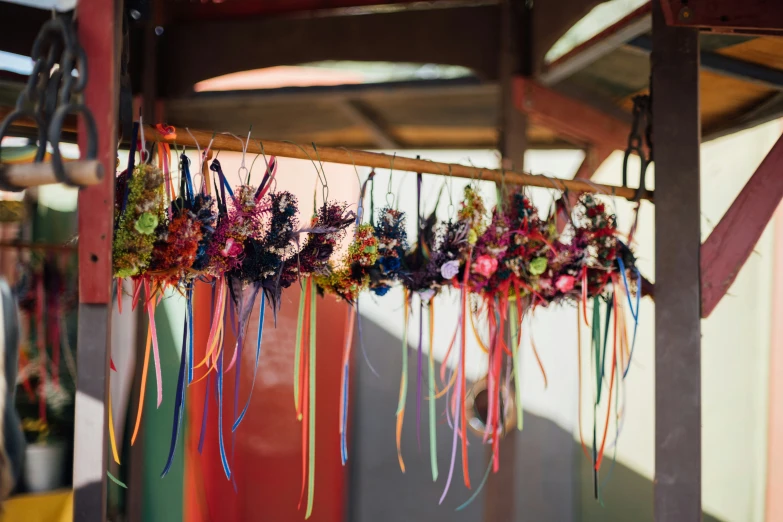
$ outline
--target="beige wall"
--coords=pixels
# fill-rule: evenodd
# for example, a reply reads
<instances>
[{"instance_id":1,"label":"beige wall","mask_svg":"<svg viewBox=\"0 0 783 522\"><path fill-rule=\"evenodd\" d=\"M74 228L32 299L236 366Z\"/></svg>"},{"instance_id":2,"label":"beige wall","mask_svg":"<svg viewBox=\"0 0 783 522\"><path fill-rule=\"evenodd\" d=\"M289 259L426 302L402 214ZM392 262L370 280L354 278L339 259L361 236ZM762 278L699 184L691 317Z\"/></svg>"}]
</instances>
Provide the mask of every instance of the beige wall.
<instances>
[{"instance_id":1,"label":"beige wall","mask_svg":"<svg viewBox=\"0 0 783 522\"><path fill-rule=\"evenodd\" d=\"M708 319L702 321L702 463L703 508L721 520L736 522L763 521L766 477L768 365L770 343L773 245L770 224L726 296ZM736 135L705 144L702 149L702 239L706 238L779 136L781 123L774 122ZM633 365L627 379L627 418L618 448L619 461L651 479L654 473L654 304L648 300L643 300L640 329ZM654 215L650 204L643 204L636 250L642 271L652 279L654 272ZM602 167L595 178L596 182L616 184L620 182L622 155L616 152ZM630 219L628 203L618 202L618 214L621 225Z\"/></svg>"}]
</instances>

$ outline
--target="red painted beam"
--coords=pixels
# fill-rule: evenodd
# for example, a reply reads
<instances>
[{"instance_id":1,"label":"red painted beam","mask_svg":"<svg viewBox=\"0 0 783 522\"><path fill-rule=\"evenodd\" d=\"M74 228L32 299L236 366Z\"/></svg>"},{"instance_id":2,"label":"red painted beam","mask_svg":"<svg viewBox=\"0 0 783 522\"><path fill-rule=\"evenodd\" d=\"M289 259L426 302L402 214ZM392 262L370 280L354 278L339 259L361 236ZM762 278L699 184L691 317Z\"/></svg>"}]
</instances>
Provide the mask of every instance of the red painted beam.
<instances>
[{"instance_id":1,"label":"red painted beam","mask_svg":"<svg viewBox=\"0 0 783 522\"><path fill-rule=\"evenodd\" d=\"M84 103L94 116L97 129L97 158L101 163L105 174L101 184L81 189L78 197L79 265L79 292L77 365L78 369L75 398L73 486L74 490L73 519L88 522L105 520L107 505L107 419L106 403L109 392L111 311L112 247L114 199L114 173L116 168L117 124L119 89L119 55L121 36L121 0L79 0L78 36L88 63L88 77L84 95ZM79 121L79 146L83 155L87 147L83 121Z\"/></svg>"},{"instance_id":2,"label":"red painted beam","mask_svg":"<svg viewBox=\"0 0 783 522\"><path fill-rule=\"evenodd\" d=\"M586 150L585 157L574 175L574 179L591 179L595 174L597 170L609 156L612 152L611 149L603 147L590 147ZM565 200L565 196L561 196L557 204L560 209L557 225L558 231L562 232L568 222L568 211L576 205L579 194L570 192Z\"/></svg>"},{"instance_id":3,"label":"red painted beam","mask_svg":"<svg viewBox=\"0 0 783 522\"><path fill-rule=\"evenodd\" d=\"M732 204L721 220L701 247L702 317L707 318L728 290L740 270L751 254L757 242L783 198L783 136L781 136Z\"/></svg>"},{"instance_id":4,"label":"red painted beam","mask_svg":"<svg viewBox=\"0 0 783 522\"><path fill-rule=\"evenodd\" d=\"M573 143L586 146L595 145L605 149L614 150L626 148L630 126L625 122L582 102L561 94L542 85L534 80L519 77L514 80L514 97L517 108L528 115L533 122L552 130Z\"/></svg>"},{"instance_id":5,"label":"red painted beam","mask_svg":"<svg viewBox=\"0 0 783 522\"><path fill-rule=\"evenodd\" d=\"M81 303L100 304L109 302L111 294L113 218L114 204L114 175L116 164L119 65L117 55L119 32L115 27L115 2L107 0L81 1L79 5L79 38L86 54L89 67L89 77L84 94L85 104L91 111L96 121L98 141L98 159L102 164L105 175L102 184L80 190L78 201L79 257L79 297ZM83 131L83 122L79 120L78 142L81 150L86 150L87 133Z\"/></svg>"},{"instance_id":6,"label":"red painted beam","mask_svg":"<svg viewBox=\"0 0 783 522\"><path fill-rule=\"evenodd\" d=\"M662 0L662 5L667 24L672 25L697 28L717 32L736 32L762 34L783 33L783 3L779 0Z\"/></svg>"}]
</instances>

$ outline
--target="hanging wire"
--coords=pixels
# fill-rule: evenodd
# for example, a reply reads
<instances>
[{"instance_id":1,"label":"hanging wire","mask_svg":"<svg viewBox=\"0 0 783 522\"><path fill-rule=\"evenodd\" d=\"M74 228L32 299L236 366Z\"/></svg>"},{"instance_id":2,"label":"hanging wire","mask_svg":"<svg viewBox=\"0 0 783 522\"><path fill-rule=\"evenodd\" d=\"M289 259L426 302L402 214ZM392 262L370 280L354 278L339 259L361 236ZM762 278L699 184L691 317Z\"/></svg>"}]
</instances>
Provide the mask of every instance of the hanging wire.
<instances>
[{"instance_id":1,"label":"hanging wire","mask_svg":"<svg viewBox=\"0 0 783 522\"><path fill-rule=\"evenodd\" d=\"M394 162L396 158L396 151L390 161L390 171L388 184L387 188L386 199L387 206L390 208L394 208L395 198L392 189L392 185L394 170ZM390 195L391 197L391 201L389 201Z\"/></svg>"},{"instance_id":2,"label":"hanging wire","mask_svg":"<svg viewBox=\"0 0 783 522\"><path fill-rule=\"evenodd\" d=\"M239 180L240 185L244 184L243 179L242 171L244 170L245 174L249 172L245 164L247 145L249 142L249 136L247 141L243 141L240 137L230 132L222 132L221 134L225 135L229 135L237 139L240 143L242 149L242 153L241 164L238 170L238 174ZM248 183L249 181L249 175L248 177Z\"/></svg>"},{"instance_id":3,"label":"hanging wire","mask_svg":"<svg viewBox=\"0 0 783 522\"><path fill-rule=\"evenodd\" d=\"M357 180L360 194L359 199L357 206L357 214L356 223L357 225L361 223L363 218L364 207L363 205L364 195L362 192L362 182L356 165L355 160L351 151L345 147L339 147L342 149L348 154L351 159Z\"/></svg>"},{"instance_id":4,"label":"hanging wire","mask_svg":"<svg viewBox=\"0 0 783 522\"><path fill-rule=\"evenodd\" d=\"M319 175L319 179L322 184L322 195L324 204L327 202L329 193L328 181L325 174L324 166L317 148L315 142L312 143L313 148L319 163L321 167L321 171Z\"/></svg>"},{"instance_id":5,"label":"hanging wire","mask_svg":"<svg viewBox=\"0 0 783 522\"><path fill-rule=\"evenodd\" d=\"M193 176L195 180L195 176L201 176L202 184L202 190L206 183L206 179L203 174L203 158L201 150L197 140L190 131L188 127L184 127L193 140L197 150L200 161L198 173Z\"/></svg>"},{"instance_id":6,"label":"hanging wire","mask_svg":"<svg viewBox=\"0 0 783 522\"><path fill-rule=\"evenodd\" d=\"M310 154L303 147L297 143L287 140L283 140L284 143L288 143L297 147L306 155L313 165L316 171L318 177L318 181L324 186L324 181L321 176L321 172L318 169L317 165ZM316 205L314 196L314 213L315 211Z\"/></svg>"},{"instance_id":7,"label":"hanging wire","mask_svg":"<svg viewBox=\"0 0 783 522\"><path fill-rule=\"evenodd\" d=\"M265 170L264 177L262 177L262 183L266 176L272 174L269 161L267 156L265 152L263 141L259 140L255 140L258 142L260 150L261 150L260 155L263 156L265 164ZM270 185L270 189L274 192L277 187L277 178L275 177L272 181L273 185ZM255 162L259 155L256 155L251 165L250 169L251 173ZM250 179L250 172L248 175L248 179Z\"/></svg>"},{"instance_id":8,"label":"hanging wire","mask_svg":"<svg viewBox=\"0 0 783 522\"><path fill-rule=\"evenodd\" d=\"M451 219L455 216L455 207L453 201L453 178L452 167L453 166L449 165L449 172L447 180L448 184L448 190L449 204L447 208L448 217Z\"/></svg>"}]
</instances>

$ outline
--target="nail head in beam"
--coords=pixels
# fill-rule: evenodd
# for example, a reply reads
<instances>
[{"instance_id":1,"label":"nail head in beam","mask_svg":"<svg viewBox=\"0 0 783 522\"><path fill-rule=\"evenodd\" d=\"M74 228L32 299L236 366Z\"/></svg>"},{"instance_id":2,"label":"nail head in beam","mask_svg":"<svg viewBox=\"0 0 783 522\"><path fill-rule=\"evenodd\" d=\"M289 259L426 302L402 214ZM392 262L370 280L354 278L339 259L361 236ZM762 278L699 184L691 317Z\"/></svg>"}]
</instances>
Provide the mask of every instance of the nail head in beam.
<instances>
[{"instance_id":1,"label":"nail head in beam","mask_svg":"<svg viewBox=\"0 0 783 522\"><path fill-rule=\"evenodd\" d=\"M21 189L59 183L51 163L23 163L21 164L0 164L0 180L14 187ZM99 184L103 178L103 168L98 160L82 160L64 163L64 168L67 178L77 186L89 186Z\"/></svg>"},{"instance_id":2,"label":"nail head in beam","mask_svg":"<svg viewBox=\"0 0 783 522\"><path fill-rule=\"evenodd\" d=\"M565 180L518 172L489 169L410 158L343 148L317 147L317 151L310 145L300 145L289 142L251 139L246 152L254 154L264 153L273 156L307 160L320 160L324 162L393 170L439 175L450 175L461 178L476 179L528 186L588 193L602 193L632 200L636 195L636 189L632 188L598 184L583 180ZM164 135L152 126L144 125L145 138L149 141L155 141L195 148L197 144L203 151L212 140L212 149L238 152L242 152L242 143L232 136L203 131L178 129L175 134ZM653 201L655 194L650 190L642 198Z\"/></svg>"}]
</instances>

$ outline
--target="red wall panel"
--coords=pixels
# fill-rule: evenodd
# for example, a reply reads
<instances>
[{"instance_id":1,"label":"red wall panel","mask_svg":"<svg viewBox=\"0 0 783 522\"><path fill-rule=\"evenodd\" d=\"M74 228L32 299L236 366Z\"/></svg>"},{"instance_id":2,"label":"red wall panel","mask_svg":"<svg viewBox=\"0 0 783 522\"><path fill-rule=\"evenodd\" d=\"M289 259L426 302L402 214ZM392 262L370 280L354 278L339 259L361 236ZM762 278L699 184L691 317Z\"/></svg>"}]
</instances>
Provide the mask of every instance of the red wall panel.
<instances>
[{"instance_id":1,"label":"red wall panel","mask_svg":"<svg viewBox=\"0 0 783 522\"><path fill-rule=\"evenodd\" d=\"M224 380L223 438L235 485L225 477L219 453L217 404L213 393L210 398L203 452L199 455L198 446L201 429L206 379L188 388L187 403L185 517L188 522L267 520L277 522L300 521L304 519L304 509L297 511L302 478L301 425L296 419L293 396L294 343L296 333L299 290L296 286L284 292L276 327L271 310L267 307L259 369L249 409L233 440L232 431L235 371L228 372ZM345 337L344 329L347 306L328 297L318 299L317 320L317 358L316 477L313 515L310 520L317 522L343 521L346 471L340 463L338 425L341 354ZM258 302L251 317L242 357L239 407L241 411L250 391L255 360L256 335L259 307ZM202 284L196 288L194 313L196 354L203 353L210 327L210 287ZM234 349L234 339L229 327L224 344L226 367Z\"/></svg>"}]
</instances>

